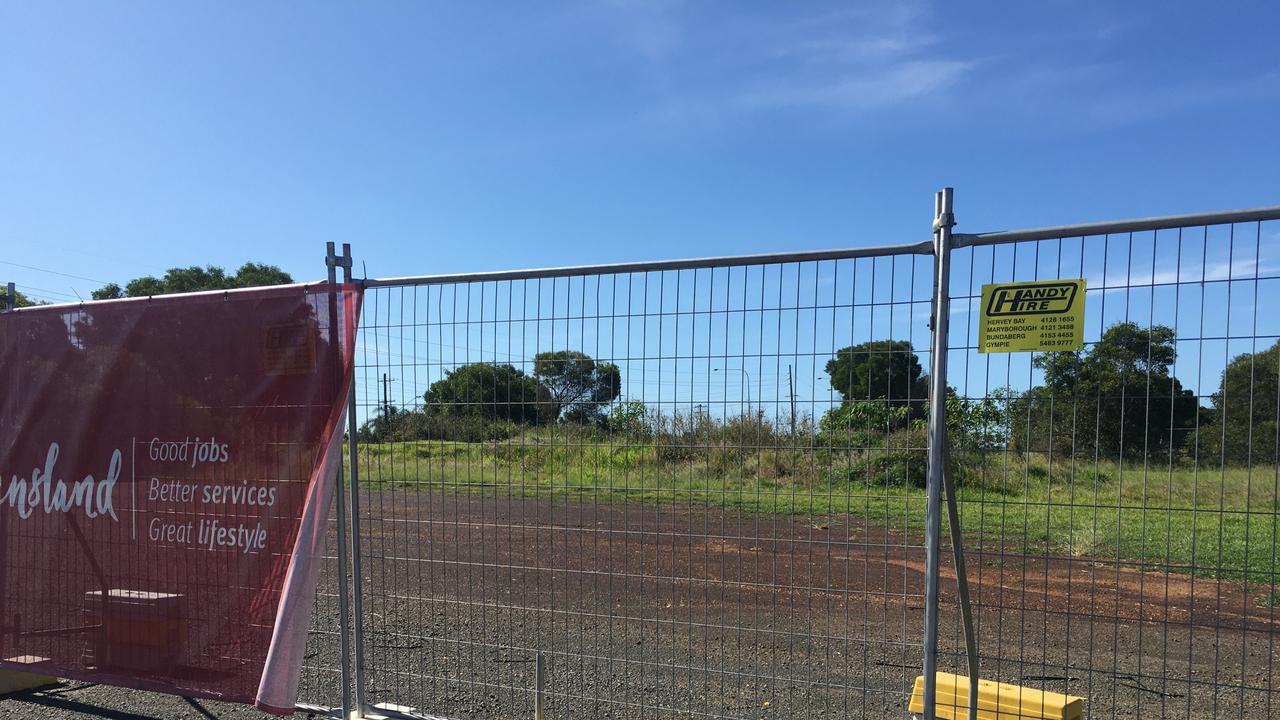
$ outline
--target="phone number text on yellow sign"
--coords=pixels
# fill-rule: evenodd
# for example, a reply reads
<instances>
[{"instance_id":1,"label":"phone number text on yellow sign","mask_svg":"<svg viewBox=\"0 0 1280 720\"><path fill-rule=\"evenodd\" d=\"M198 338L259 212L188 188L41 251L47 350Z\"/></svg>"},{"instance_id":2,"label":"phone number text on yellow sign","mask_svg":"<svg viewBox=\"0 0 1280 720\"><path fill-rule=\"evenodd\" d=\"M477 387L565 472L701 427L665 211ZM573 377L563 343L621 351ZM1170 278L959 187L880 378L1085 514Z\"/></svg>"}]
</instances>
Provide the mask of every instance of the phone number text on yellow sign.
<instances>
[{"instance_id":1,"label":"phone number text on yellow sign","mask_svg":"<svg viewBox=\"0 0 1280 720\"><path fill-rule=\"evenodd\" d=\"M983 353L1043 351L1075 351L1083 348L1085 279L984 284L979 322L979 351Z\"/></svg>"}]
</instances>

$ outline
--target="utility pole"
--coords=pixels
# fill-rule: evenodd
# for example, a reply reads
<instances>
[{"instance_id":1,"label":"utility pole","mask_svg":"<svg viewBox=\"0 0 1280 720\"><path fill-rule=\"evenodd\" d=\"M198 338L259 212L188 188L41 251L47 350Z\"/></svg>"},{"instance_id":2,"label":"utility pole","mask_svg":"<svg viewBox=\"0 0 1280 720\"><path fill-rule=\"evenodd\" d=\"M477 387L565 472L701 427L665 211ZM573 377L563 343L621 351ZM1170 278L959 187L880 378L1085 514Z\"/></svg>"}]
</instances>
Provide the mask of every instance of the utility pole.
<instances>
[{"instance_id":1,"label":"utility pole","mask_svg":"<svg viewBox=\"0 0 1280 720\"><path fill-rule=\"evenodd\" d=\"M795 393L792 369L792 365L788 364L788 380L790 400L790 423L791 433L794 437L796 430L796 420Z\"/></svg>"},{"instance_id":2,"label":"utility pole","mask_svg":"<svg viewBox=\"0 0 1280 720\"><path fill-rule=\"evenodd\" d=\"M391 379L389 377L387 373L384 373L382 378L383 390L383 405L384 417L390 416L389 384Z\"/></svg>"},{"instance_id":3,"label":"utility pole","mask_svg":"<svg viewBox=\"0 0 1280 720\"><path fill-rule=\"evenodd\" d=\"M8 282L6 288L7 293L2 304L0 302L0 311L8 311L16 308L16 285L12 282Z\"/></svg>"}]
</instances>

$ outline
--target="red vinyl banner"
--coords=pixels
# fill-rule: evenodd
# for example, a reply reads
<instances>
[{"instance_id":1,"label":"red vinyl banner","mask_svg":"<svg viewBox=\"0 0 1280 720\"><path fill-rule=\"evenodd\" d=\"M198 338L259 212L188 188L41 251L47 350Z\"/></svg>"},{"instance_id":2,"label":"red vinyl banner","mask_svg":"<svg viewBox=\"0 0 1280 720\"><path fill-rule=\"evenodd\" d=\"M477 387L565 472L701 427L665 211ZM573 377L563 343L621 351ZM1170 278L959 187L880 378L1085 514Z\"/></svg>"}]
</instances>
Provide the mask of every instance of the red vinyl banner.
<instances>
[{"instance_id":1,"label":"red vinyl banner","mask_svg":"<svg viewBox=\"0 0 1280 720\"><path fill-rule=\"evenodd\" d=\"M360 292L356 286L281 287L24 309L0 315L0 657L0 667L190 696L249 703L278 714L292 713L336 474L339 467Z\"/></svg>"}]
</instances>

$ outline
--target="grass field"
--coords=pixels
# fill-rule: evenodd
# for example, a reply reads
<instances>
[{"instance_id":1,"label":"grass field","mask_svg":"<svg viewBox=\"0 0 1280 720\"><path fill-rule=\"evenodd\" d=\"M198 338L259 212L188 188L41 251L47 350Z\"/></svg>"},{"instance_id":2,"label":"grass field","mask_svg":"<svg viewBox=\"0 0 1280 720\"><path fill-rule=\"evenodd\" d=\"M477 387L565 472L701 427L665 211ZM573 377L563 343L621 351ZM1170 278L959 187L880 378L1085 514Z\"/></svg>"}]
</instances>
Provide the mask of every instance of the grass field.
<instances>
[{"instance_id":1,"label":"grass field","mask_svg":"<svg viewBox=\"0 0 1280 720\"><path fill-rule=\"evenodd\" d=\"M420 441L361 445L361 483L373 489L402 488L425 491L562 499L568 501L612 504L634 502L694 508L716 506L761 513L822 517L849 514L902 530L920 530L925 520L924 451L915 435L896 448L836 448L783 443L774 435L767 441L673 442L625 439L552 427L534 429L500 442ZM1276 467L1210 468L1054 458L993 451L981 454L959 453L955 456L963 526L972 543L1002 544L1005 552L1033 551L1131 562L1145 567L1273 586L1277 579L1278 488Z\"/></svg>"}]
</instances>

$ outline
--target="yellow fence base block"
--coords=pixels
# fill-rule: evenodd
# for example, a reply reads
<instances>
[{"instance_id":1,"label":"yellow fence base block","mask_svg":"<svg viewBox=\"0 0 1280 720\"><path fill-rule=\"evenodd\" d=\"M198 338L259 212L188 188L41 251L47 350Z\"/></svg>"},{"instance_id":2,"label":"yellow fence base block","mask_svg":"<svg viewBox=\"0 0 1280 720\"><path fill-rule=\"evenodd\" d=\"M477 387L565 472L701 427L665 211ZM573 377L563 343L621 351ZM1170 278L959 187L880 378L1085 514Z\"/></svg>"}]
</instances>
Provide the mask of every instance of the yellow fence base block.
<instances>
[{"instance_id":1,"label":"yellow fence base block","mask_svg":"<svg viewBox=\"0 0 1280 720\"><path fill-rule=\"evenodd\" d=\"M977 717L981 720L1022 720L1027 719L1082 720L1085 698L979 679ZM937 673L936 706L935 717L951 720L966 720L968 716L969 677L946 673ZM922 715L924 711L923 691L924 677L919 675L915 682L908 710L915 715Z\"/></svg>"},{"instance_id":2,"label":"yellow fence base block","mask_svg":"<svg viewBox=\"0 0 1280 720\"><path fill-rule=\"evenodd\" d=\"M9 670L0 670L0 696L28 690L57 685L59 682L57 678L32 672L28 672ZM27 655L11 658L6 658L5 662L36 666L48 661L46 658Z\"/></svg>"}]
</instances>

